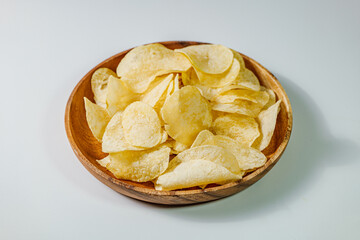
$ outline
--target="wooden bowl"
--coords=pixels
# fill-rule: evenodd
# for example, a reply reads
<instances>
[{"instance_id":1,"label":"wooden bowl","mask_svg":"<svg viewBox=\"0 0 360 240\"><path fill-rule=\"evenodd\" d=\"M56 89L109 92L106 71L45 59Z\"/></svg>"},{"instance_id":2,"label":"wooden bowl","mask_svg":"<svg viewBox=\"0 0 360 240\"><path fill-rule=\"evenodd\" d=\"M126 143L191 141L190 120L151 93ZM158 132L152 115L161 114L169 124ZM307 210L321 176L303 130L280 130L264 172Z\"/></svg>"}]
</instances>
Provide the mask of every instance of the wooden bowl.
<instances>
[{"instance_id":1,"label":"wooden bowl","mask_svg":"<svg viewBox=\"0 0 360 240\"><path fill-rule=\"evenodd\" d=\"M264 166L247 175L241 180L220 186L212 184L204 189L196 188L172 191L159 191L155 190L152 183L139 183L115 178L112 173L98 164L96 160L107 156L101 150L101 145L93 136L87 124L84 106L83 97L93 100L93 95L90 82L93 72L100 67L106 67L115 71L118 64L125 54L131 50L127 50L109 58L96 66L83 77L74 89L67 103L65 115L65 127L69 141L74 152L80 161L88 171L104 184L116 191L129 197L148 202L160 204L173 205L179 205L192 204L220 199L232 195L245 189L259 180L273 167L280 158L288 143L292 128L292 112L289 100L284 90L274 75L254 60L242 54L245 61L246 67L253 71L259 79L262 85L273 90L282 101L275 131L270 144L263 152L269 158ZM182 48L191 45L203 44L198 42L178 41L159 42L170 49Z\"/></svg>"}]
</instances>

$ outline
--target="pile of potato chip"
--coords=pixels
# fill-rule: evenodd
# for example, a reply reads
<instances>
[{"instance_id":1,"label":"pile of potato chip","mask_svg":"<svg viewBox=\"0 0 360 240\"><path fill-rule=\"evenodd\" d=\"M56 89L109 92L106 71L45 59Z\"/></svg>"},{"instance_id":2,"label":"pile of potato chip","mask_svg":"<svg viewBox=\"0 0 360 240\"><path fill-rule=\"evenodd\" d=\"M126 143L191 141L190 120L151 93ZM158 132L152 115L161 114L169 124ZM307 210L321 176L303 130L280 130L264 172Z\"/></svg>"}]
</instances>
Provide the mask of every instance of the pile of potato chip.
<instances>
[{"instance_id":1,"label":"pile of potato chip","mask_svg":"<svg viewBox=\"0 0 360 240\"><path fill-rule=\"evenodd\" d=\"M208 44L191 46L180 49L171 50L160 44L151 44L133 48L120 62L115 72L106 68L98 68L92 76L91 85L96 105L84 97L87 122L94 136L102 145L102 151L110 154L97 162L112 172L115 177L140 182L153 181L156 190L170 190L188 188L198 186L203 188L212 183L223 184L240 179L248 172L254 171L266 163L267 158L261 151L268 146L273 135L280 106L273 91L261 86L255 74L246 68L242 55L224 46Z\"/></svg>"}]
</instances>

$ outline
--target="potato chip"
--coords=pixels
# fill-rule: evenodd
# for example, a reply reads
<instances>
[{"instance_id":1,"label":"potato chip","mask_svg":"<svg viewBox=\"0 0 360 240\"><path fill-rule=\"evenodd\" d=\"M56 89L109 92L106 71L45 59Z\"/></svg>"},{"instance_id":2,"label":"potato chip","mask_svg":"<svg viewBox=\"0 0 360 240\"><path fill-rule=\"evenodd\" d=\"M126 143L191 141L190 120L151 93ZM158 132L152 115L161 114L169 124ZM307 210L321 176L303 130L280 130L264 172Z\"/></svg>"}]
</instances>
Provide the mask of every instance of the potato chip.
<instances>
[{"instance_id":1,"label":"potato chip","mask_svg":"<svg viewBox=\"0 0 360 240\"><path fill-rule=\"evenodd\" d=\"M101 143L102 139L105 129L107 125L110 120L110 116L108 114L105 109L100 106L93 103L85 97L84 96L84 101L86 113L86 118L90 129L95 138Z\"/></svg>"},{"instance_id":2,"label":"potato chip","mask_svg":"<svg viewBox=\"0 0 360 240\"><path fill-rule=\"evenodd\" d=\"M239 53L236 51L231 49L232 53L233 51L234 59L235 59L239 61L240 67L240 71L242 72L246 70L244 69L246 69L244 60L240 53Z\"/></svg>"},{"instance_id":3,"label":"potato chip","mask_svg":"<svg viewBox=\"0 0 360 240\"><path fill-rule=\"evenodd\" d=\"M262 86L261 85L261 90L267 92L269 96L269 98L268 102L264 105L263 110L269 109L268 108L276 103L276 96L274 92L270 89L266 88Z\"/></svg>"},{"instance_id":4,"label":"potato chip","mask_svg":"<svg viewBox=\"0 0 360 240\"><path fill-rule=\"evenodd\" d=\"M233 52L225 46L220 45L206 44L198 45L190 46L180 49L175 49L175 52L179 52L187 56L190 61L195 68L205 73L212 74L220 74L224 72L229 69L233 61Z\"/></svg>"},{"instance_id":5,"label":"potato chip","mask_svg":"<svg viewBox=\"0 0 360 240\"><path fill-rule=\"evenodd\" d=\"M232 181L236 180L241 179L241 176L232 173L225 168L213 162L208 161L204 160L198 160L196 159L191 161L181 163L175 167L170 171L166 171L163 175L159 176L155 182L155 189L158 190L168 191L176 189L186 188L213 183L228 181Z\"/></svg>"},{"instance_id":6,"label":"potato chip","mask_svg":"<svg viewBox=\"0 0 360 240\"><path fill-rule=\"evenodd\" d=\"M200 84L196 73L194 69L194 68L190 67L187 71L181 73L182 78L182 82L184 86L189 85L193 85Z\"/></svg>"},{"instance_id":7,"label":"potato chip","mask_svg":"<svg viewBox=\"0 0 360 240\"><path fill-rule=\"evenodd\" d=\"M207 140L203 141L204 142L197 141L201 146L208 145L212 145L216 146L221 147L233 155L236 159L241 170L237 175L243 176L246 170L252 170L255 168L263 166L267 160L266 156L258 150L251 147L248 147L233 139L227 136L221 135L214 135L209 131L205 132L205 130L198 134L197 140L198 139L200 134L207 134Z\"/></svg>"},{"instance_id":8,"label":"potato chip","mask_svg":"<svg viewBox=\"0 0 360 240\"><path fill-rule=\"evenodd\" d=\"M178 154L175 158L182 162L191 161L195 159L200 160L204 160L213 162L218 164L226 168L231 172L235 174L240 174L241 170L234 155L233 155L228 151L221 147L213 145L201 145L203 146L194 147L186 150Z\"/></svg>"},{"instance_id":9,"label":"potato chip","mask_svg":"<svg viewBox=\"0 0 360 240\"><path fill-rule=\"evenodd\" d=\"M109 155L104 158L100 160L96 160L101 166L106 168L108 165L109 163L110 165L111 159L110 161L110 157Z\"/></svg>"},{"instance_id":10,"label":"potato chip","mask_svg":"<svg viewBox=\"0 0 360 240\"><path fill-rule=\"evenodd\" d=\"M233 114L225 114L220 116L214 120L212 127L213 131L218 135L224 135L230 137L247 146L250 147L253 143L260 135L258 124L254 118L243 115Z\"/></svg>"},{"instance_id":11,"label":"potato chip","mask_svg":"<svg viewBox=\"0 0 360 240\"><path fill-rule=\"evenodd\" d=\"M245 171L248 170L252 170L256 168L258 168L262 166L266 163L267 159L265 155L257 149L243 145L237 141L229 137L221 135L215 135L214 137L215 143L217 146L221 146L222 147L231 153L235 156L238 162L239 166L239 168Z\"/></svg>"},{"instance_id":12,"label":"potato chip","mask_svg":"<svg viewBox=\"0 0 360 240\"><path fill-rule=\"evenodd\" d=\"M250 70L246 68L244 71L240 71L240 72L237 78L234 83L234 85L236 85L240 86L244 88L250 89L255 91L259 91L260 89L260 84L258 79L254 73Z\"/></svg>"},{"instance_id":13,"label":"potato chip","mask_svg":"<svg viewBox=\"0 0 360 240\"><path fill-rule=\"evenodd\" d=\"M233 89L220 94L213 98L213 101L220 103L233 103L237 101L238 100L245 100L257 103L262 106L264 106L269 100L269 94L265 91L256 91L244 89Z\"/></svg>"},{"instance_id":14,"label":"potato chip","mask_svg":"<svg viewBox=\"0 0 360 240\"><path fill-rule=\"evenodd\" d=\"M119 111L123 111L129 104L137 100L138 99L138 95L133 93L126 85L122 80L113 76L110 76L108 82L108 87L106 99L108 113L112 116L117 112Z\"/></svg>"},{"instance_id":15,"label":"potato chip","mask_svg":"<svg viewBox=\"0 0 360 240\"><path fill-rule=\"evenodd\" d=\"M138 150L136 151L144 150L145 148L133 146L127 142L126 138L125 140L124 132L122 124L122 112L117 112L111 119L106 128L103 136L102 143L102 151L106 153L111 153L124 151L129 150Z\"/></svg>"},{"instance_id":16,"label":"potato chip","mask_svg":"<svg viewBox=\"0 0 360 240\"><path fill-rule=\"evenodd\" d=\"M234 59L232 64L230 68L224 72L220 74L210 74L204 73L199 70L195 70L199 80L200 84L209 87L223 87L230 84L235 81L239 73L240 69L240 65L237 59Z\"/></svg>"},{"instance_id":17,"label":"potato chip","mask_svg":"<svg viewBox=\"0 0 360 240\"><path fill-rule=\"evenodd\" d=\"M227 104L220 103L213 103L211 108L215 111L225 112L230 113L235 113L244 115L252 117L257 117L260 112L262 108L262 106L256 103L244 100L239 100L234 103L225 103Z\"/></svg>"},{"instance_id":18,"label":"potato chip","mask_svg":"<svg viewBox=\"0 0 360 240\"><path fill-rule=\"evenodd\" d=\"M191 66L191 65L187 58L182 55L167 48L160 44L150 44L147 45L136 47L126 54L117 67L117 73L133 92L138 93L143 93L154 79L157 76L173 72L182 72L188 70Z\"/></svg>"},{"instance_id":19,"label":"potato chip","mask_svg":"<svg viewBox=\"0 0 360 240\"><path fill-rule=\"evenodd\" d=\"M174 92L175 85L174 80L170 82L168 86L166 94L166 98L165 99L169 96Z\"/></svg>"},{"instance_id":20,"label":"potato chip","mask_svg":"<svg viewBox=\"0 0 360 240\"><path fill-rule=\"evenodd\" d=\"M209 104L202 96L197 88L192 86L185 86L168 97L165 102L161 111L162 118L167 125L165 125L165 129L170 136L177 141L183 144L190 146L200 131L209 128L211 125L212 119L211 110Z\"/></svg>"},{"instance_id":21,"label":"potato chip","mask_svg":"<svg viewBox=\"0 0 360 240\"><path fill-rule=\"evenodd\" d=\"M144 93L142 97L141 96L141 101L151 106L151 107L155 107L155 106L159 101L166 91L170 83L171 80L172 82L174 75L172 74L165 76L160 76L158 81L156 81L156 85L152 88Z\"/></svg>"},{"instance_id":22,"label":"potato chip","mask_svg":"<svg viewBox=\"0 0 360 240\"><path fill-rule=\"evenodd\" d=\"M191 148L192 148L204 145L214 145L215 143L213 137L215 135L208 130L202 130L197 136L192 145L191 144Z\"/></svg>"},{"instance_id":23,"label":"potato chip","mask_svg":"<svg viewBox=\"0 0 360 240\"><path fill-rule=\"evenodd\" d=\"M150 181L156 178L164 172L168 168L170 148L164 146L160 146L160 147L148 150L140 151L125 151L117 153L110 153L110 162L105 167L113 173L115 177L123 179L130 180L138 182L145 182Z\"/></svg>"},{"instance_id":24,"label":"potato chip","mask_svg":"<svg viewBox=\"0 0 360 240\"><path fill-rule=\"evenodd\" d=\"M108 80L110 76L112 76L116 77L116 73L111 70L107 68L98 68L93 74L91 80L91 85L92 91L94 94L95 103L104 108L106 108L106 99Z\"/></svg>"},{"instance_id":25,"label":"potato chip","mask_svg":"<svg viewBox=\"0 0 360 240\"><path fill-rule=\"evenodd\" d=\"M179 76L177 73L174 80L174 92L178 90L179 90L180 86L179 80Z\"/></svg>"},{"instance_id":26,"label":"potato chip","mask_svg":"<svg viewBox=\"0 0 360 240\"><path fill-rule=\"evenodd\" d=\"M197 87L200 92L204 98L208 99L206 100L211 100L213 97L217 95L221 88L213 88L200 84L199 80L194 69L192 68L191 68L187 71L182 73L182 81L185 86L187 85L191 85Z\"/></svg>"},{"instance_id":27,"label":"potato chip","mask_svg":"<svg viewBox=\"0 0 360 240\"><path fill-rule=\"evenodd\" d=\"M153 108L147 104L140 101L138 101L129 105L124 111L122 117L122 124L124 131L124 135L127 142L134 146L139 147L150 148L157 145L162 140L161 124L159 118L157 114Z\"/></svg>"},{"instance_id":28,"label":"potato chip","mask_svg":"<svg viewBox=\"0 0 360 240\"><path fill-rule=\"evenodd\" d=\"M263 111L259 114L258 119L260 126L260 130L261 134L258 139L254 142L253 146L261 151L265 149L269 144L273 135L275 128L276 124L277 116L280 110L280 106L281 100L278 100L277 102L266 110Z\"/></svg>"},{"instance_id":29,"label":"potato chip","mask_svg":"<svg viewBox=\"0 0 360 240\"><path fill-rule=\"evenodd\" d=\"M168 142L169 146L171 149L171 154L179 154L179 153L184 151L188 149L189 148L188 146L174 140L172 140Z\"/></svg>"}]
</instances>

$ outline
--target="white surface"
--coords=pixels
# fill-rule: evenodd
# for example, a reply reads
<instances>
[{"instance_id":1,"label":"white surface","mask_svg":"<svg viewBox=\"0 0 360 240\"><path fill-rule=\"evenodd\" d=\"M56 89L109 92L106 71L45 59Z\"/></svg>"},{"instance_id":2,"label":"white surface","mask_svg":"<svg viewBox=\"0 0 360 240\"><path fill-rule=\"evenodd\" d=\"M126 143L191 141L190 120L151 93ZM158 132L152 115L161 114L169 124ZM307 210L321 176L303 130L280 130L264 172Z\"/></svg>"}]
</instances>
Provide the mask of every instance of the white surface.
<instances>
[{"instance_id":1,"label":"white surface","mask_svg":"<svg viewBox=\"0 0 360 240\"><path fill-rule=\"evenodd\" d=\"M360 115L360 28L359 1L223 1L68 1L6 1L0 0L0 58L1 98L0 129L1 157L0 180L0 239L244 239L360 239L360 189L359 185ZM114 54L140 44L167 40L193 40L224 44L256 59L276 75L288 93L294 112L294 128L290 143L283 157L268 175L247 190L223 200L195 206L175 208L161 207L143 203L120 195L103 185L84 169L73 153L68 143L63 124L65 104L74 86L93 66Z\"/></svg>"}]
</instances>

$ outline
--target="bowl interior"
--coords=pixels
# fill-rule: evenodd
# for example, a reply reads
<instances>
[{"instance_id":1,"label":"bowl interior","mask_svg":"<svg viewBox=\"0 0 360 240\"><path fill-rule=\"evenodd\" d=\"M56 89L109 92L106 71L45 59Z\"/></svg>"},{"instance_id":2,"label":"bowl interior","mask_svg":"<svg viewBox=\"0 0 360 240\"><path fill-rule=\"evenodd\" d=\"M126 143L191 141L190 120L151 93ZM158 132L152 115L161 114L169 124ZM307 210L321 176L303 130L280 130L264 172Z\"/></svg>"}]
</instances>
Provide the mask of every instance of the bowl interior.
<instances>
[{"instance_id":1,"label":"bowl interior","mask_svg":"<svg viewBox=\"0 0 360 240\"><path fill-rule=\"evenodd\" d=\"M70 142L74 151L84 165L84 161L88 161L92 165L92 169L101 175L114 183L123 184L133 187L151 189L159 194L164 194L164 192L154 190L152 183L140 183L124 180L116 179L111 172L99 165L96 160L103 158L108 155L101 151L101 145L93 136L87 124L83 98L86 97L94 102L93 95L91 88L91 77L94 71L101 67L111 68L114 72L118 64L130 49L107 59L95 67L88 73L83 78L74 89L72 94L69 99L66 111L66 117L65 121L67 126L67 131ZM279 158L284 150L289 139L292 125L292 117L290 104L285 92L275 77L268 71L258 63L250 58L242 54L246 67L253 71L262 85L273 90L276 94L278 99L282 99L281 108L277 120L275 131L270 144L263 152L268 158L267 164L253 172L246 175L241 181L243 183L250 180L263 172L267 172ZM160 42L165 46L171 49L180 48L191 45L202 44L197 42L190 42L174 41L172 42ZM211 190L211 188L218 189L219 185L209 185L206 189ZM220 187L233 186L234 182ZM178 190L176 193L190 191L188 190ZM199 189L197 188L191 188L190 190Z\"/></svg>"}]
</instances>

